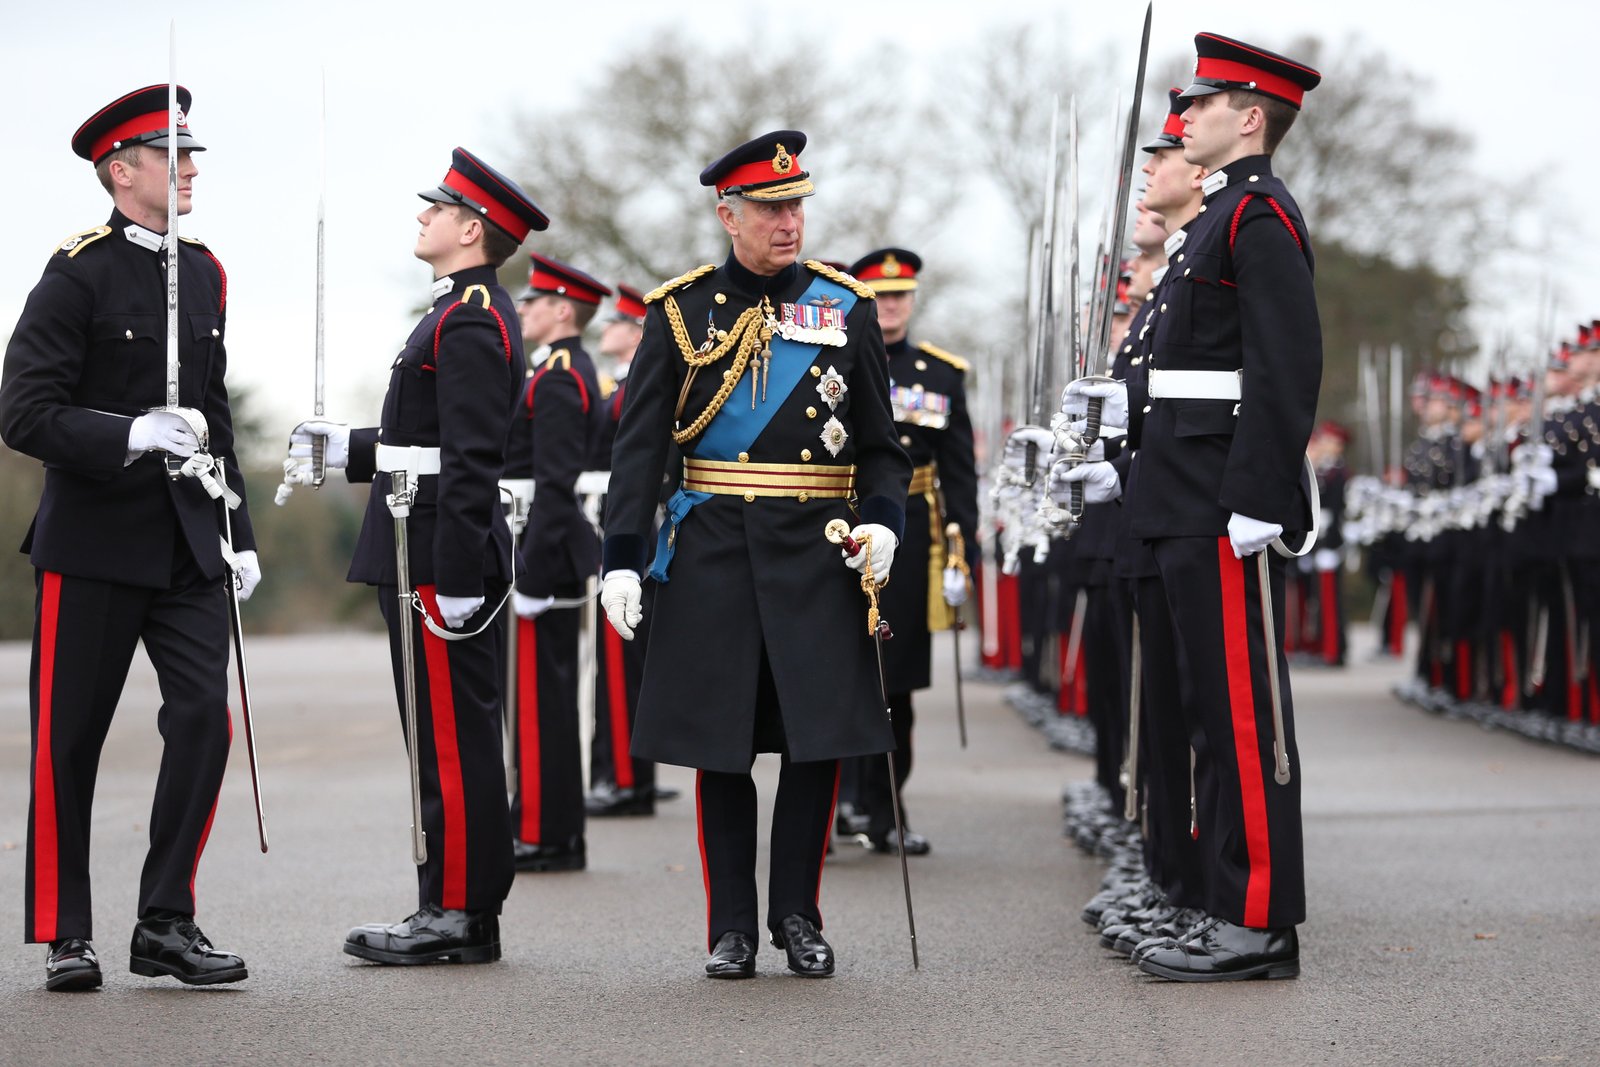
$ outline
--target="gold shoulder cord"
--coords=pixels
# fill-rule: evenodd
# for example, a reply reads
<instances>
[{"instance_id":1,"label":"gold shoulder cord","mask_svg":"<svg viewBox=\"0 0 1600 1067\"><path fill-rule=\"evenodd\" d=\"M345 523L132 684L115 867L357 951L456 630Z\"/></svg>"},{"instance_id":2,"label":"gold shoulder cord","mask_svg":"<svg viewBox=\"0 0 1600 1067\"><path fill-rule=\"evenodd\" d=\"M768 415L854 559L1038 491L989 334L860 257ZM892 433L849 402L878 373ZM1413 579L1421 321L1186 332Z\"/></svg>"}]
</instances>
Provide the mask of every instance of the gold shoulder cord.
<instances>
[{"instance_id":1,"label":"gold shoulder cord","mask_svg":"<svg viewBox=\"0 0 1600 1067\"><path fill-rule=\"evenodd\" d=\"M698 435L720 411L743 376L753 356L759 369L770 360L770 348L772 308L767 298L743 312L720 340L714 328L709 328L706 342L697 349L693 344L675 298L668 296L663 307L674 339L689 370L680 393L675 419L680 419L689 390L700 368L716 363L733 351L733 362L723 375L722 383L703 411L687 427L675 428L672 434L675 443L681 446ZM752 408L755 404L756 376L752 375Z\"/></svg>"}]
</instances>

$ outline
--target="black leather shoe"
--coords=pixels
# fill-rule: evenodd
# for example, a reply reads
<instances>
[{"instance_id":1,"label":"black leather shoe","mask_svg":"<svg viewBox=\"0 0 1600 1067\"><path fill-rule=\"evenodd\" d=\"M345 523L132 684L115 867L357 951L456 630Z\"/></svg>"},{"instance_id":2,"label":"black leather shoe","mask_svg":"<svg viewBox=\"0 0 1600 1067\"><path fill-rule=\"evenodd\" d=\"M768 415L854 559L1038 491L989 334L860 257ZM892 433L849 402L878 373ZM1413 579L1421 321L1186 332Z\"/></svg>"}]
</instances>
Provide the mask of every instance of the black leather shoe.
<instances>
[{"instance_id":1,"label":"black leather shoe","mask_svg":"<svg viewBox=\"0 0 1600 1067\"><path fill-rule=\"evenodd\" d=\"M835 833L840 836L852 836L866 833L870 825L870 820L867 814L859 810L851 801L838 801L835 813Z\"/></svg>"},{"instance_id":2,"label":"black leather shoe","mask_svg":"<svg viewBox=\"0 0 1600 1067\"><path fill-rule=\"evenodd\" d=\"M1184 938L1152 948L1137 957L1138 966L1144 972L1175 981L1205 982L1239 980L1253 978L1291 978L1299 975L1298 943L1296 928L1256 929L1243 927L1212 917L1195 928Z\"/></svg>"},{"instance_id":3,"label":"black leather shoe","mask_svg":"<svg viewBox=\"0 0 1600 1067\"><path fill-rule=\"evenodd\" d=\"M720 937L705 965L705 972L708 977L719 979L745 979L755 976L755 961L757 946L753 938L740 931L728 931Z\"/></svg>"},{"instance_id":4,"label":"black leather shoe","mask_svg":"<svg viewBox=\"0 0 1600 1067\"><path fill-rule=\"evenodd\" d=\"M1118 954L1132 958L1139 946L1151 942L1162 942L1169 938L1177 941L1190 930L1208 918L1202 910L1190 908L1170 908L1135 926L1129 926L1114 937L1114 943L1106 946ZM1102 934L1102 945L1105 945L1105 937L1109 930Z\"/></svg>"},{"instance_id":5,"label":"black leather shoe","mask_svg":"<svg viewBox=\"0 0 1600 1067\"><path fill-rule=\"evenodd\" d=\"M172 976L184 984L201 985L237 982L249 976L243 959L234 953L216 950L190 917L185 915L142 918L136 925L132 934L130 968L133 974L150 977Z\"/></svg>"},{"instance_id":6,"label":"black leather shoe","mask_svg":"<svg viewBox=\"0 0 1600 1067\"><path fill-rule=\"evenodd\" d=\"M374 923L352 928L344 943L344 953L383 964L412 965L440 962L475 963L493 962L501 958L497 914L485 911L447 910L430 902L402 922L391 924Z\"/></svg>"},{"instance_id":7,"label":"black leather shoe","mask_svg":"<svg viewBox=\"0 0 1600 1067\"><path fill-rule=\"evenodd\" d=\"M515 869L519 871L550 872L582 870L586 868L586 845L583 837L578 836L563 842L535 845L518 840L513 842Z\"/></svg>"},{"instance_id":8,"label":"black leather shoe","mask_svg":"<svg viewBox=\"0 0 1600 1067\"><path fill-rule=\"evenodd\" d=\"M834 974L835 961L833 951L816 926L804 917L797 914L783 919L778 930L772 933L772 944L785 950L789 969L803 977L820 978L830 977Z\"/></svg>"},{"instance_id":9,"label":"black leather shoe","mask_svg":"<svg viewBox=\"0 0 1600 1067\"><path fill-rule=\"evenodd\" d=\"M654 787L653 794L655 800L664 802L678 799L681 795L681 791L677 788L658 785Z\"/></svg>"},{"instance_id":10,"label":"black leather shoe","mask_svg":"<svg viewBox=\"0 0 1600 1067\"><path fill-rule=\"evenodd\" d=\"M99 988L102 983L102 974L94 948L85 938L68 938L51 942L46 964L46 989L54 991L72 991Z\"/></svg>"},{"instance_id":11,"label":"black leather shoe","mask_svg":"<svg viewBox=\"0 0 1600 1067\"><path fill-rule=\"evenodd\" d=\"M593 789L585 798L585 812L591 817L649 816L655 813L655 795L653 790L643 790L631 788L623 788L607 783Z\"/></svg>"},{"instance_id":12,"label":"black leather shoe","mask_svg":"<svg viewBox=\"0 0 1600 1067\"><path fill-rule=\"evenodd\" d=\"M873 852L885 854L895 854L899 851L900 837L896 830L891 829L880 835L868 835L867 842ZM904 834L905 851L908 856L927 855L931 850L931 845L927 838L914 831L906 830Z\"/></svg>"}]
</instances>

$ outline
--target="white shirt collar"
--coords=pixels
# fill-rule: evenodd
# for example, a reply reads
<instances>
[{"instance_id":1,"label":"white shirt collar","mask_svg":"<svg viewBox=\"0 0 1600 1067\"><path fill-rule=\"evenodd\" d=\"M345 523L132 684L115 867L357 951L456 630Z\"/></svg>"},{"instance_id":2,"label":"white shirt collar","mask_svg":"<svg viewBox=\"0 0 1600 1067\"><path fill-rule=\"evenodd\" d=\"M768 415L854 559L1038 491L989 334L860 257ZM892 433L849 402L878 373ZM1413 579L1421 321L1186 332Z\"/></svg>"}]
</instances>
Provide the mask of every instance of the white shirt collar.
<instances>
[{"instance_id":1,"label":"white shirt collar","mask_svg":"<svg viewBox=\"0 0 1600 1067\"><path fill-rule=\"evenodd\" d=\"M431 286L431 293L432 299L436 301L440 298L452 292L456 280L451 276L447 276L435 280Z\"/></svg>"},{"instance_id":2,"label":"white shirt collar","mask_svg":"<svg viewBox=\"0 0 1600 1067\"><path fill-rule=\"evenodd\" d=\"M1178 252L1184 245L1186 241L1186 230L1180 229L1168 237L1164 243L1164 251L1169 258Z\"/></svg>"},{"instance_id":3,"label":"white shirt collar","mask_svg":"<svg viewBox=\"0 0 1600 1067\"><path fill-rule=\"evenodd\" d=\"M155 232L135 223L131 223L123 229L126 239L135 244L152 251L158 251L166 247L168 240L167 236Z\"/></svg>"},{"instance_id":4,"label":"white shirt collar","mask_svg":"<svg viewBox=\"0 0 1600 1067\"><path fill-rule=\"evenodd\" d=\"M1218 170L1204 177L1201 184L1203 195L1209 197L1227 186L1229 177L1225 170Z\"/></svg>"}]
</instances>

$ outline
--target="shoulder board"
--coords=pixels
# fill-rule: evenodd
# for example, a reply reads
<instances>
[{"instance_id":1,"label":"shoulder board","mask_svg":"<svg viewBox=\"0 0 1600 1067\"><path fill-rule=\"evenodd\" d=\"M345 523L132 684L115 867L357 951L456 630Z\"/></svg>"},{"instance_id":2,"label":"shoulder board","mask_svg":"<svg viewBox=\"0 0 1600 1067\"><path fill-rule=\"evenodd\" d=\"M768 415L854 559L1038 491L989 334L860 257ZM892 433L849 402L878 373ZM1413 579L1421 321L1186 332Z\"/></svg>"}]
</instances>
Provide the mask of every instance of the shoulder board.
<instances>
[{"instance_id":1,"label":"shoulder board","mask_svg":"<svg viewBox=\"0 0 1600 1067\"><path fill-rule=\"evenodd\" d=\"M617 391L619 384L617 380L610 375L601 373L599 376L599 386L602 399L609 399Z\"/></svg>"},{"instance_id":2,"label":"shoulder board","mask_svg":"<svg viewBox=\"0 0 1600 1067\"><path fill-rule=\"evenodd\" d=\"M959 371L965 373L971 369L971 363L963 358L927 342L919 342L917 348L921 351L952 366Z\"/></svg>"},{"instance_id":3,"label":"shoulder board","mask_svg":"<svg viewBox=\"0 0 1600 1067\"><path fill-rule=\"evenodd\" d=\"M76 256L87 245L111 233L111 228L105 225L101 225L96 227L71 235L58 246L58 251L68 254L69 258Z\"/></svg>"},{"instance_id":4,"label":"shoulder board","mask_svg":"<svg viewBox=\"0 0 1600 1067\"><path fill-rule=\"evenodd\" d=\"M648 304L657 302L676 290L684 287L715 270L716 264L705 264L687 272L653 290L644 297L644 302Z\"/></svg>"},{"instance_id":5,"label":"shoulder board","mask_svg":"<svg viewBox=\"0 0 1600 1067\"><path fill-rule=\"evenodd\" d=\"M197 238L180 235L178 239L182 242L203 249L207 247L203 241Z\"/></svg>"},{"instance_id":6,"label":"shoulder board","mask_svg":"<svg viewBox=\"0 0 1600 1067\"><path fill-rule=\"evenodd\" d=\"M565 348L561 348L552 352L543 365L543 369L571 369L571 358L569 350Z\"/></svg>"},{"instance_id":7,"label":"shoulder board","mask_svg":"<svg viewBox=\"0 0 1600 1067\"><path fill-rule=\"evenodd\" d=\"M486 285L478 284L468 287L462 294L459 302L465 304L479 303L481 307L488 309L491 305L491 297Z\"/></svg>"},{"instance_id":8,"label":"shoulder board","mask_svg":"<svg viewBox=\"0 0 1600 1067\"><path fill-rule=\"evenodd\" d=\"M805 260L804 265L814 272L848 289L860 298L868 300L875 299L876 294L873 290L850 275L828 266L820 261L816 260Z\"/></svg>"}]
</instances>

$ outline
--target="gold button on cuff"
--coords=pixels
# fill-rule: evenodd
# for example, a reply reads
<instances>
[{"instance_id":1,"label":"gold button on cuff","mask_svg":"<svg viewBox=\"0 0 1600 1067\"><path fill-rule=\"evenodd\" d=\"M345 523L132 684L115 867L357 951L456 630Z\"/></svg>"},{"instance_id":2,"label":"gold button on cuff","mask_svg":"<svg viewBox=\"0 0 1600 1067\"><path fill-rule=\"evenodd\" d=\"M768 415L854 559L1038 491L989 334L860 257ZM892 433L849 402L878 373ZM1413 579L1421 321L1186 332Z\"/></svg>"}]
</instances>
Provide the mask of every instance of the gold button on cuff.
<instances>
[{"instance_id":1,"label":"gold button on cuff","mask_svg":"<svg viewBox=\"0 0 1600 1067\"><path fill-rule=\"evenodd\" d=\"M812 452L808 449L802 449L800 454L803 461L809 462L812 458Z\"/></svg>"},{"instance_id":2,"label":"gold button on cuff","mask_svg":"<svg viewBox=\"0 0 1600 1067\"><path fill-rule=\"evenodd\" d=\"M821 369L818 366L814 365L810 367L810 373L813 378L820 377L822 373Z\"/></svg>"},{"instance_id":3,"label":"gold button on cuff","mask_svg":"<svg viewBox=\"0 0 1600 1067\"><path fill-rule=\"evenodd\" d=\"M716 293L714 296L714 302L720 305L726 303L727 296L722 293Z\"/></svg>"},{"instance_id":4,"label":"gold button on cuff","mask_svg":"<svg viewBox=\"0 0 1600 1067\"><path fill-rule=\"evenodd\" d=\"M813 407L808 406L805 411L806 417L812 419L818 416L817 410Z\"/></svg>"},{"instance_id":5,"label":"gold button on cuff","mask_svg":"<svg viewBox=\"0 0 1600 1067\"><path fill-rule=\"evenodd\" d=\"M738 455L738 461L742 463L749 463L749 453L741 451Z\"/></svg>"},{"instance_id":6,"label":"gold button on cuff","mask_svg":"<svg viewBox=\"0 0 1600 1067\"><path fill-rule=\"evenodd\" d=\"M756 497L754 492L747 491L744 495L745 502L754 502Z\"/></svg>"},{"instance_id":7,"label":"gold button on cuff","mask_svg":"<svg viewBox=\"0 0 1600 1067\"><path fill-rule=\"evenodd\" d=\"M809 494L804 491L800 491L797 495L796 499L802 503L809 501Z\"/></svg>"}]
</instances>

